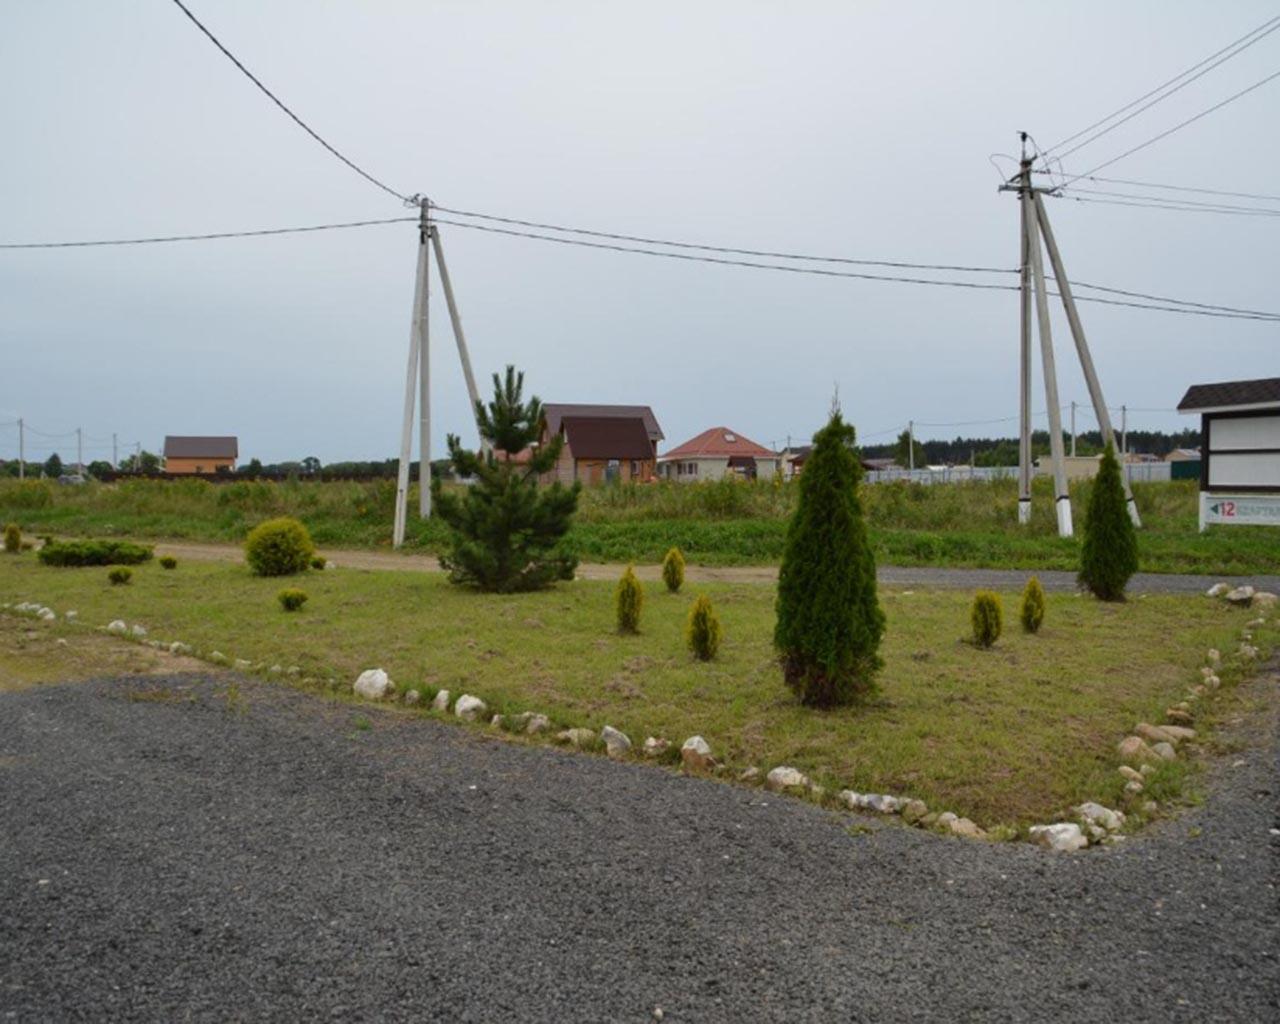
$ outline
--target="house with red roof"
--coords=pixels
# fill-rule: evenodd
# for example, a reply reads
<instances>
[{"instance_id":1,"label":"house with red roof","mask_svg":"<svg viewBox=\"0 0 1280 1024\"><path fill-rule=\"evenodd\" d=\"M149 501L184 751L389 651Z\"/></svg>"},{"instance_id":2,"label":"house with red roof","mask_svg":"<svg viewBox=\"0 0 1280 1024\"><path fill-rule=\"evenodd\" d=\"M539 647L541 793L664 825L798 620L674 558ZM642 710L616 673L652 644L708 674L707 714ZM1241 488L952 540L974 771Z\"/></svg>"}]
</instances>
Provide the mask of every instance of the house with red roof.
<instances>
[{"instance_id":1,"label":"house with red roof","mask_svg":"<svg viewBox=\"0 0 1280 1024\"><path fill-rule=\"evenodd\" d=\"M659 457L658 472L663 479L681 482L714 481L731 475L753 480L760 476L771 476L782 469L781 457L773 451L726 427L721 426L708 429Z\"/></svg>"}]
</instances>

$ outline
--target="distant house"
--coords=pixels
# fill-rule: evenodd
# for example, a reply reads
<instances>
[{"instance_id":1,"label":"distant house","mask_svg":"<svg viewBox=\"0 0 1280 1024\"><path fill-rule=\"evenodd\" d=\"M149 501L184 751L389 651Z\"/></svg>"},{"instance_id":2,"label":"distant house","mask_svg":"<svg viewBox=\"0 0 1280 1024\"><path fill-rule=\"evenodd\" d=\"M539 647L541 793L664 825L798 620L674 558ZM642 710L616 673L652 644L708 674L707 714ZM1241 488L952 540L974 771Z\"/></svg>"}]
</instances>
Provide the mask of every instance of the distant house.
<instances>
[{"instance_id":1,"label":"distant house","mask_svg":"<svg viewBox=\"0 0 1280 1024\"><path fill-rule=\"evenodd\" d=\"M1181 462L1192 461L1199 462L1201 458L1201 454L1199 449L1177 448L1169 452L1165 457L1164 461L1171 462Z\"/></svg>"},{"instance_id":2,"label":"distant house","mask_svg":"<svg viewBox=\"0 0 1280 1024\"><path fill-rule=\"evenodd\" d=\"M660 457L658 461L659 473L665 479L683 482L718 480L731 475L754 479L763 474L771 476L781 470L782 464L779 454L726 427L713 427L694 437Z\"/></svg>"},{"instance_id":3,"label":"distant house","mask_svg":"<svg viewBox=\"0 0 1280 1024\"><path fill-rule=\"evenodd\" d=\"M238 454L238 439L234 436L166 436L164 446L165 472L172 474L212 474L222 471L234 471Z\"/></svg>"},{"instance_id":4,"label":"distant house","mask_svg":"<svg viewBox=\"0 0 1280 1024\"><path fill-rule=\"evenodd\" d=\"M543 424L540 443L545 444L558 435L565 439L559 462L547 477L568 484L578 479L588 486L613 481L650 481L656 476L657 446L664 436L651 408L647 406L548 403L543 406Z\"/></svg>"},{"instance_id":5,"label":"distant house","mask_svg":"<svg viewBox=\"0 0 1280 1024\"><path fill-rule=\"evenodd\" d=\"M780 455L786 479L792 479L799 475L812 452L813 445L804 445L785 449ZM860 460L862 469L866 472L886 471L898 468L895 460L891 458L864 457Z\"/></svg>"}]
</instances>

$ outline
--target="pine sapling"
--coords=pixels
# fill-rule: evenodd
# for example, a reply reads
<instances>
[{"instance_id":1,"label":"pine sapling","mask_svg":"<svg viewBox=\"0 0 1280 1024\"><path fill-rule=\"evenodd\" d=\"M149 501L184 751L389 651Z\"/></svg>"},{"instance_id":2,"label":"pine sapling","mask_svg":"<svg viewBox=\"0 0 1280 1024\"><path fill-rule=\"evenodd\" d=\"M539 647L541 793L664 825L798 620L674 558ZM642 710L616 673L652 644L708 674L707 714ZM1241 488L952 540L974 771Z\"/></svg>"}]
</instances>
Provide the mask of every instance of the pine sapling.
<instances>
[{"instance_id":1,"label":"pine sapling","mask_svg":"<svg viewBox=\"0 0 1280 1024\"><path fill-rule=\"evenodd\" d=\"M665 555L662 565L662 577L669 593L678 593L684 583L685 562L684 558L678 547L672 547Z\"/></svg>"},{"instance_id":2,"label":"pine sapling","mask_svg":"<svg viewBox=\"0 0 1280 1024\"><path fill-rule=\"evenodd\" d=\"M1136 532L1128 512L1119 463L1116 458L1113 444L1108 440L1091 492L1087 509L1078 581L1102 601L1122 601L1129 578L1137 571L1138 561Z\"/></svg>"},{"instance_id":3,"label":"pine sapling","mask_svg":"<svg viewBox=\"0 0 1280 1024\"><path fill-rule=\"evenodd\" d=\"M1033 576L1028 581L1022 595L1020 607L1020 620L1024 631L1028 633L1037 633L1042 624L1045 613L1045 596L1043 588L1037 577Z\"/></svg>"},{"instance_id":4,"label":"pine sapling","mask_svg":"<svg viewBox=\"0 0 1280 1024\"><path fill-rule=\"evenodd\" d=\"M639 632L639 624L644 598L643 590L632 566L628 566L618 583L615 597L617 628L620 634L635 634Z\"/></svg>"},{"instance_id":5,"label":"pine sapling","mask_svg":"<svg viewBox=\"0 0 1280 1024\"><path fill-rule=\"evenodd\" d=\"M980 591L975 594L971 609L971 625L974 645L984 648L990 648L1000 636L1003 622L1002 605L999 595L990 591Z\"/></svg>"},{"instance_id":6,"label":"pine sapling","mask_svg":"<svg viewBox=\"0 0 1280 1024\"><path fill-rule=\"evenodd\" d=\"M709 598L700 594L691 607L685 629L687 645L697 658L704 661L712 660L717 654L722 638L722 626Z\"/></svg>"}]
</instances>

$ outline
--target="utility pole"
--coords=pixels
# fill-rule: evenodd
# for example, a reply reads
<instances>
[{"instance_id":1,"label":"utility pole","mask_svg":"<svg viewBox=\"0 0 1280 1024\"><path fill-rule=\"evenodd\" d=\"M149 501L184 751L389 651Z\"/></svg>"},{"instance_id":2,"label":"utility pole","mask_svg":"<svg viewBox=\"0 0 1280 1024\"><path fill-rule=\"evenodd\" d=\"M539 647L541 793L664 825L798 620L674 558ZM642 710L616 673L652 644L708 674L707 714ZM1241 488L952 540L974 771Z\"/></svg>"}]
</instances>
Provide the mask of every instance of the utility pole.
<instances>
[{"instance_id":1,"label":"utility pole","mask_svg":"<svg viewBox=\"0 0 1280 1024\"><path fill-rule=\"evenodd\" d=\"M117 434L113 431L112 438L112 470L116 471L118 467L118 449Z\"/></svg>"},{"instance_id":2,"label":"utility pole","mask_svg":"<svg viewBox=\"0 0 1280 1024\"><path fill-rule=\"evenodd\" d=\"M1075 458L1077 453L1076 448L1077 437L1076 422L1076 411L1077 403L1073 400L1071 403L1071 457Z\"/></svg>"},{"instance_id":3,"label":"utility pole","mask_svg":"<svg viewBox=\"0 0 1280 1024\"><path fill-rule=\"evenodd\" d=\"M913 420L909 420L908 427L908 442L909 470L913 472L915 468L914 461L914 441Z\"/></svg>"},{"instance_id":4,"label":"utility pole","mask_svg":"<svg viewBox=\"0 0 1280 1024\"><path fill-rule=\"evenodd\" d=\"M419 197L419 239L413 307L411 318L410 342L406 371L401 441L393 533L393 545L398 548L403 544L406 526L406 509L412 448L412 432L415 398L415 383L418 376L421 341L421 326L426 314L425 294L427 285L428 233L428 200ZM424 386L420 390L425 398L426 390ZM424 423L427 418L424 412Z\"/></svg>"},{"instance_id":5,"label":"utility pole","mask_svg":"<svg viewBox=\"0 0 1280 1024\"><path fill-rule=\"evenodd\" d=\"M1121 446L1122 454L1127 458L1128 451L1127 448L1127 406L1122 405L1121 410L1122 415L1121 432Z\"/></svg>"},{"instance_id":6,"label":"utility pole","mask_svg":"<svg viewBox=\"0 0 1280 1024\"><path fill-rule=\"evenodd\" d=\"M77 447L77 474L83 477L84 472L82 440L82 428L76 427Z\"/></svg>"},{"instance_id":7,"label":"utility pole","mask_svg":"<svg viewBox=\"0 0 1280 1024\"><path fill-rule=\"evenodd\" d=\"M1032 508L1031 500L1032 460L1032 413L1031 402L1032 382L1030 254L1026 204L1019 202L1021 224L1019 301L1020 315L1020 405L1018 522L1023 525L1030 523ZM1026 136L1024 132L1022 140L1022 155L1019 179L1019 193L1023 193L1031 188L1031 162L1026 155Z\"/></svg>"},{"instance_id":8,"label":"utility pole","mask_svg":"<svg viewBox=\"0 0 1280 1024\"><path fill-rule=\"evenodd\" d=\"M430 227L431 239L443 290L471 404L473 414L477 419L477 428L479 421L479 408L480 400L464 335L462 324L437 227L433 223ZM483 451L487 451L490 445L481 437L481 446Z\"/></svg>"},{"instance_id":9,"label":"utility pole","mask_svg":"<svg viewBox=\"0 0 1280 1024\"><path fill-rule=\"evenodd\" d=\"M24 425L24 419L20 417L18 421L19 445L19 479L25 479L25 448Z\"/></svg>"}]
</instances>

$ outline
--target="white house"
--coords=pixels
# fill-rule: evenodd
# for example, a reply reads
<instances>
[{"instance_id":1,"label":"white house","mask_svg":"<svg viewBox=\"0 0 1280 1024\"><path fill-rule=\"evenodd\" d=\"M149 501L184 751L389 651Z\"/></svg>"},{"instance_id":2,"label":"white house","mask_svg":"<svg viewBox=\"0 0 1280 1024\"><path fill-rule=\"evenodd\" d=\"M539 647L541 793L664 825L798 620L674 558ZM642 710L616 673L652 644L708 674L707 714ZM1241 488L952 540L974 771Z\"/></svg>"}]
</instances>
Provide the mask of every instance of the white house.
<instances>
[{"instance_id":1,"label":"white house","mask_svg":"<svg viewBox=\"0 0 1280 1024\"><path fill-rule=\"evenodd\" d=\"M658 458L659 477L680 482L715 481L731 475L751 479L761 476L769 477L782 470L782 460L780 455L726 427L712 427Z\"/></svg>"}]
</instances>

